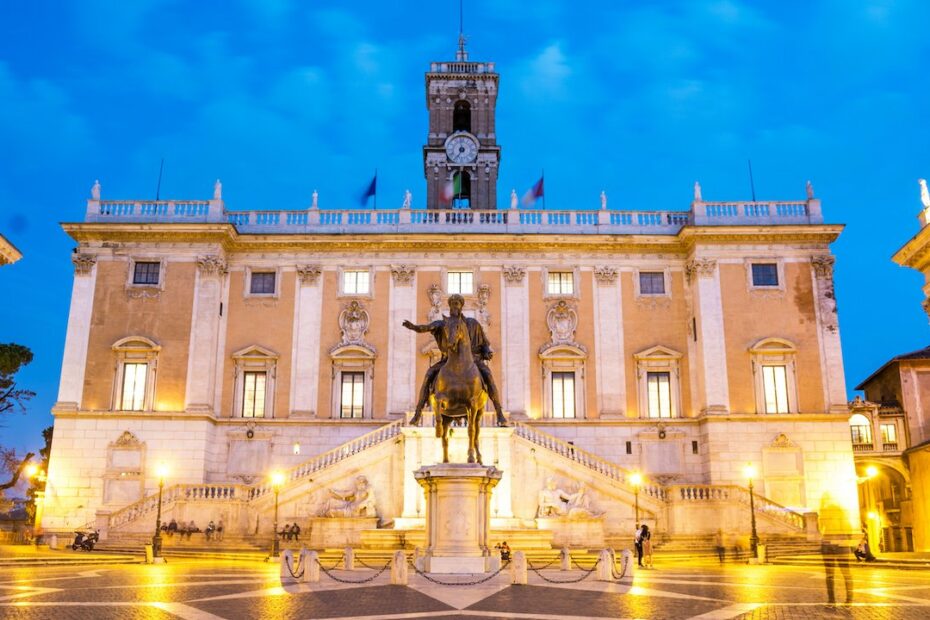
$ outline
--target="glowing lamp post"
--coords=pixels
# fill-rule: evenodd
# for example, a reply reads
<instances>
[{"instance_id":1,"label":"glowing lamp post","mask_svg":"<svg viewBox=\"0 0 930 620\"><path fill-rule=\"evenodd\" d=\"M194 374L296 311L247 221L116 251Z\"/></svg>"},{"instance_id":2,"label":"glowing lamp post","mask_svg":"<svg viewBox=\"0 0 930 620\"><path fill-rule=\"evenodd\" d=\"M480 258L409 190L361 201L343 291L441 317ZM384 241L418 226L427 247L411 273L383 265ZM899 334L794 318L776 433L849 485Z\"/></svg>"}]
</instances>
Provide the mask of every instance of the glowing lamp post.
<instances>
[{"instance_id":1,"label":"glowing lamp post","mask_svg":"<svg viewBox=\"0 0 930 620\"><path fill-rule=\"evenodd\" d=\"M879 472L877 467L873 465L869 465L866 469L866 474L865 478L866 488L867 517L866 532L869 542L870 547L875 548L874 542L878 540L881 530L879 515L876 511L877 505L872 480L877 477Z\"/></svg>"},{"instance_id":2,"label":"glowing lamp post","mask_svg":"<svg viewBox=\"0 0 930 620\"><path fill-rule=\"evenodd\" d=\"M40 530L44 506L45 484L47 479L44 471L37 464L31 463L25 468L25 474L28 479L34 479L41 485L34 491L34 504L35 510L33 522L33 537L37 545L41 532Z\"/></svg>"},{"instance_id":3,"label":"glowing lamp post","mask_svg":"<svg viewBox=\"0 0 930 620\"><path fill-rule=\"evenodd\" d=\"M636 472L631 474L629 479L634 488L635 508L635 517L636 527L639 528L639 507L638 498L640 487L642 483L642 477L640 473Z\"/></svg>"},{"instance_id":4,"label":"glowing lamp post","mask_svg":"<svg viewBox=\"0 0 930 620\"><path fill-rule=\"evenodd\" d=\"M161 557L162 540L161 533L161 520L162 498L164 481L168 473L168 467L163 463L159 463L156 469L156 473L158 477L159 485L156 522L155 532L152 541L152 559Z\"/></svg>"},{"instance_id":5,"label":"glowing lamp post","mask_svg":"<svg viewBox=\"0 0 930 620\"><path fill-rule=\"evenodd\" d=\"M750 463L745 466L744 470L744 474L748 480L748 485L750 501L751 521L751 527L750 546L753 557L757 557L758 546L759 540L757 532L754 508L754 502L753 479L756 473L754 466Z\"/></svg>"},{"instance_id":6,"label":"glowing lamp post","mask_svg":"<svg viewBox=\"0 0 930 620\"><path fill-rule=\"evenodd\" d=\"M271 474L271 480L275 498L274 511L273 532L270 558L274 559L278 558L279 552L278 527L278 509L279 493L284 481L284 475L281 471L276 471Z\"/></svg>"}]
</instances>

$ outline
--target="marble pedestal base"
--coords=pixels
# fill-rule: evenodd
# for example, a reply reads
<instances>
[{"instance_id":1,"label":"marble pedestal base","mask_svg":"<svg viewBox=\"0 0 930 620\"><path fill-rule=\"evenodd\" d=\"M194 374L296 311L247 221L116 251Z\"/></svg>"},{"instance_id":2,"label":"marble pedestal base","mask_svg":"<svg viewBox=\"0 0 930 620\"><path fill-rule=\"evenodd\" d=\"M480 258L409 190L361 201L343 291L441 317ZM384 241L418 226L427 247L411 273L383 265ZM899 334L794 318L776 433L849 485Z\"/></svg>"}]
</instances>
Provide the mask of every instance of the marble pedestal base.
<instances>
[{"instance_id":1,"label":"marble pedestal base","mask_svg":"<svg viewBox=\"0 0 930 620\"><path fill-rule=\"evenodd\" d=\"M449 574L456 573L479 573L487 571L490 552L488 545L490 526L490 503L491 491L501 479L502 472L494 467L471 464L454 463L424 466L414 472L414 477L424 490L426 502L426 523L427 545L424 563L426 572Z\"/></svg>"}]
</instances>

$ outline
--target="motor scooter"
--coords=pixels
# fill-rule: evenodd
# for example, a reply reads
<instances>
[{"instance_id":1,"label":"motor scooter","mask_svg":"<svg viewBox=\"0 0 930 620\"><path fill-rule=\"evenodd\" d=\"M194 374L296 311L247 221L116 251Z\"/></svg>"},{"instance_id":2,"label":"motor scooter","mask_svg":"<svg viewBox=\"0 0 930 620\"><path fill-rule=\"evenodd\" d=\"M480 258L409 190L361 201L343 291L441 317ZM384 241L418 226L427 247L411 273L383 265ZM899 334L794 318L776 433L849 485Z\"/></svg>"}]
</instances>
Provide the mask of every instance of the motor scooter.
<instances>
[{"instance_id":1,"label":"motor scooter","mask_svg":"<svg viewBox=\"0 0 930 620\"><path fill-rule=\"evenodd\" d=\"M99 540L99 529L91 533L87 533L79 531L75 531L76 536L71 546L72 550L76 550L79 548L85 551L92 551L95 545Z\"/></svg>"}]
</instances>

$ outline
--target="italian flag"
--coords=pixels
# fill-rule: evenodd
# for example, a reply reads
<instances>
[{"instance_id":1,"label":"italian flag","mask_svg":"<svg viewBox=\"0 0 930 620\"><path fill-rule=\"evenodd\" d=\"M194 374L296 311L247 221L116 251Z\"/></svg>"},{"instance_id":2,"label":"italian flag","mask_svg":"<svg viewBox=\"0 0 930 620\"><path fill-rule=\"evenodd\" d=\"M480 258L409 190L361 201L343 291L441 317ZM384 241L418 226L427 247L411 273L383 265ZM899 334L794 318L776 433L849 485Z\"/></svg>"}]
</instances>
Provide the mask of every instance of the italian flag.
<instances>
[{"instance_id":1,"label":"italian flag","mask_svg":"<svg viewBox=\"0 0 930 620\"><path fill-rule=\"evenodd\" d=\"M453 198L461 194L461 175L455 174L452 181L448 181L443 187L440 197L440 202L444 204L450 204Z\"/></svg>"}]
</instances>

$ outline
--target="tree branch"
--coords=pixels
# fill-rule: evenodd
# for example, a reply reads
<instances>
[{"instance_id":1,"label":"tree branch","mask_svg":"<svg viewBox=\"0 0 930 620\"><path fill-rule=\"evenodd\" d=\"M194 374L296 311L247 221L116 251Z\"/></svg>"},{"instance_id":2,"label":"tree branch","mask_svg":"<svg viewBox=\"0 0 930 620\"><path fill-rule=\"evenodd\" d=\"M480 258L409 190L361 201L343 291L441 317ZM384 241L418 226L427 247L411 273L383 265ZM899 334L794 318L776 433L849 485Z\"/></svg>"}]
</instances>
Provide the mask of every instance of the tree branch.
<instances>
[{"instance_id":1,"label":"tree branch","mask_svg":"<svg viewBox=\"0 0 930 620\"><path fill-rule=\"evenodd\" d=\"M25 455L25 456L15 471L11 480L4 484L0 485L0 492L16 485L24 469L34 455L34 453L30 452Z\"/></svg>"}]
</instances>

